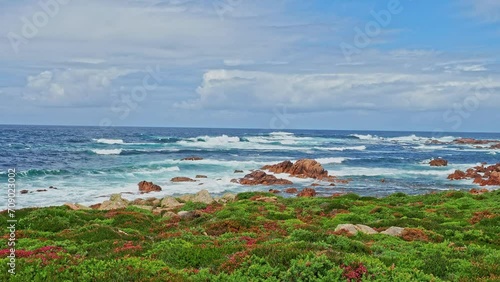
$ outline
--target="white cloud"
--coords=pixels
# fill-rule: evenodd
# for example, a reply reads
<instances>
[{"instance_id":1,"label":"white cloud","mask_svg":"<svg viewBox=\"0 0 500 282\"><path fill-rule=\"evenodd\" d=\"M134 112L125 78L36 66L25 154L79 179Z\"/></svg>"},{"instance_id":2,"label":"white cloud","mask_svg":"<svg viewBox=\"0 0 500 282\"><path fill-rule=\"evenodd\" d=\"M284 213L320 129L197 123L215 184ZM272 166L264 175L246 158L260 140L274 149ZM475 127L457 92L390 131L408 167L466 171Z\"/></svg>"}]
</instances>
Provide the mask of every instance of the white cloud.
<instances>
[{"instance_id":1,"label":"white cloud","mask_svg":"<svg viewBox=\"0 0 500 282\"><path fill-rule=\"evenodd\" d=\"M26 86L23 95L24 99L40 105L61 106L97 105L108 97L109 91L113 81L118 78L132 72L131 70L123 70L115 68L101 70L99 69L82 69L48 70L32 76L28 76Z\"/></svg>"},{"instance_id":2,"label":"white cloud","mask_svg":"<svg viewBox=\"0 0 500 282\"><path fill-rule=\"evenodd\" d=\"M466 5L472 9L468 13L472 16L477 17L480 21L487 22L496 22L500 21L500 1L496 0L465 0Z\"/></svg>"},{"instance_id":3,"label":"white cloud","mask_svg":"<svg viewBox=\"0 0 500 282\"><path fill-rule=\"evenodd\" d=\"M203 83L197 88L198 99L178 103L176 106L182 108L227 109L255 111L268 111L280 105L286 105L289 109L299 112L308 112L351 109L396 110L429 110L444 109L454 102L461 102L480 88L488 88L500 95L500 80L486 80L480 77L454 77L443 72L439 74L424 74L383 72L361 73L326 73L304 74L287 74L255 71L233 70L220 69L207 71L203 76ZM500 98L497 94L489 101L488 106L500 105Z\"/></svg>"}]
</instances>

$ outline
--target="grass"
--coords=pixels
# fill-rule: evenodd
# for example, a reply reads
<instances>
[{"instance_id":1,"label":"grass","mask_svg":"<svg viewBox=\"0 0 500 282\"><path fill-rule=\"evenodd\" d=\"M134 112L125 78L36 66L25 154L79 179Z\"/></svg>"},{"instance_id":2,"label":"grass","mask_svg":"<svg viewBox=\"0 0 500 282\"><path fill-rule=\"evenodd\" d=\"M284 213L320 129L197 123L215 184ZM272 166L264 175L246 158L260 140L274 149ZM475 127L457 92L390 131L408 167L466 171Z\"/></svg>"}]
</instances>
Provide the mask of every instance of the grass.
<instances>
[{"instance_id":1,"label":"grass","mask_svg":"<svg viewBox=\"0 0 500 282\"><path fill-rule=\"evenodd\" d=\"M198 210L202 216L193 219L165 218L148 211L131 207L114 211L82 210L74 211L64 207L31 208L17 211L16 274L11 276L7 271L7 249L3 250L1 281L500 281L500 190L478 195L455 191L413 196L397 193L384 198L362 197L352 194L331 198L284 198L277 196L276 202L258 201L256 196L276 198L275 194L247 192L239 194L236 201L223 206L219 204L208 205L189 202L179 210ZM369 235L359 233L353 236L334 231L336 225L345 223L362 223L382 231L392 225L407 228L401 237L393 237L381 234ZM8 218L5 211L0 216L5 223ZM3 239L9 238L8 230L3 230Z\"/></svg>"}]
</instances>

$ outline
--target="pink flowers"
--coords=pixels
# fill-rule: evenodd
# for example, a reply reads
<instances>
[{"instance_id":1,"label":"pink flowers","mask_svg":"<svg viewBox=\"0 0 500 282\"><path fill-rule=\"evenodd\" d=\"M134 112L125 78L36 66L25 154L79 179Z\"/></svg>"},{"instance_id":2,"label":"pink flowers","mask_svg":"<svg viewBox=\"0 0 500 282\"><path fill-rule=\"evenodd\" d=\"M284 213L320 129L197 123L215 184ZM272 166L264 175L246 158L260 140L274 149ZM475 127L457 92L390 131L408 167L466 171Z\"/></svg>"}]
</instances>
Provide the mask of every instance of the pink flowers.
<instances>
[{"instance_id":1,"label":"pink flowers","mask_svg":"<svg viewBox=\"0 0 500 282\"><path fill-rule=\"evenodd\" d=\"M356 263L358 264L345 265L341 265L341 267L344 271L343 272L343 277L347 279L348 282L357 282L362 281L362 279L363 275L367 273L367 270L365 266L361 263Z\"/></svg>"}]
</instances>

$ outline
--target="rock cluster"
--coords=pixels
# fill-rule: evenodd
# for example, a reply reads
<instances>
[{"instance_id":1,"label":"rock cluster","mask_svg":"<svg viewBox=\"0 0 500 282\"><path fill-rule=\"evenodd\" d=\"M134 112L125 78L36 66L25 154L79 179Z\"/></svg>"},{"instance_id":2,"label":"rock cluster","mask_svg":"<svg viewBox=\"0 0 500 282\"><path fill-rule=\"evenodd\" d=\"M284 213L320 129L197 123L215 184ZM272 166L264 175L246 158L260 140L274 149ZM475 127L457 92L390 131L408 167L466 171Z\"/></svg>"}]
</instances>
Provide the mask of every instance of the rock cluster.
<instances>
[{"instance_id":1,"label":"rock cluster","mask_svg":"<svg viewBox=\"0 0 500 282\"><path fill-rule=\"evenodd\" d=\"M315 189L311 188L304 188L303 190L299 192L297 196L300 197L312 197L316 196L316 192Z\"/></svg>"},{"instance_id":2,"label":"rock cluster","mask_svg":"<svg viewBox=\"0 0 500 282\"><path fill-rule=\"evenodd\" d=\"M173 182L195 182L197 181L190 178L186 177L175 177L170 180Z\"/></svg>"},{"instance_id":3,"label":"rock cluster","mask_svg":"<svg viewBox=\"0 0 500 282\"><path fill-rule=\"evenodd\" d=\"M203 160L203 158L202 157L192 156L191 157L187 157L180 160L185 161L192 161Z\"/></svg>"},{"instance_id":4,"label":"rock cluster","mask_svg":"<svg viewBox=\"0 0 500 282\"><path fill-rule=\"evenodd\" d=\"M453 180L474 179L473 183L478 184L482 186L491 185L496 186L500 186L500 163L496 163L498 164L488 166L486 167L483 165L467 169L466 172L460 171L462 170L457 170L453 173L448 176L448 179Z\"/></svg>"},{"instance_id":5,"label":"rock cluster","mask_svg":"<svg viewBox=\"0 0 500 282\"><path fill-rule=\"evenodd\" d=\"M343 231L347 232L347 234L351 235L355 235L359 232L366 234L379 234L377 231L370 227L366 225L360 224L340 224L335 228L335 232L339 232ZM393 236L402 236L403 232L404 232L405 228L392 226L385 230L381 232L380 233L381 234L383 234Z\"/></svg>"},{"instance_id":6,"label":"rock cluster","mask_svg":"<svg viewBox=\"0 0 500 282\"><path fill-rule=\"evenodd\" d=\"M287 173L291 176L302 178L306 178L323 179L328 177L328 171L324 169L320 163L314 160L310 159L302 159L293 163L290 161L286 161L273 165L267 165L261 168L268 171L276 173Z\"/></svg>"},{"instance_id":7,"label":"rock cluster","mask_svg":"<svg viewBox=\"0 0 500 282\"><path fill-rule=\"evenodd\" d=\"M158 185L154 184L153 182L142 181L138 183L139 189L142 193L148 193L154 191L160 191L163 189Z\"/></svg>"},{"instance_id":8,"label":"rock cluster","mask_svg":"<svg viewBox=\"0 0 500 282\"><path fill-rule=\"evenodd\" d=\"M265 172L258 170L259 171L254 171L249 174L245 175L243 178L237 179L232 179L231 182L236 183L238 183L244 185L287 185L294 184L290 181L285 179L278 178L273 175L266 174Z\"/></svg>"},{"instance_id":9,"label":"rock cluster","mask_svg":"<svg viewBox=\"0 0 500 282\"><path fill-rule=\"evenodd\" d=\"M448 165L448 161L443 159L439 159L441 158L437 159L434 159L429 162L430 166L446 166Z\"/></svg>"}]
</instances>

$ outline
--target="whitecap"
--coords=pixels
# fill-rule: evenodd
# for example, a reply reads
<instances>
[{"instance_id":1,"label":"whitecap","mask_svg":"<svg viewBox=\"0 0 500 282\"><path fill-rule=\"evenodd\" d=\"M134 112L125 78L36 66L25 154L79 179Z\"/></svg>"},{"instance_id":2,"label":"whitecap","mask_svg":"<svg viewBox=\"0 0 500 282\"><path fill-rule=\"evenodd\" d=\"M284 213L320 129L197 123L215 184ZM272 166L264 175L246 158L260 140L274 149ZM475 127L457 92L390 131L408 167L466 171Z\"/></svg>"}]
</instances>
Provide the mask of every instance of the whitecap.
<instances>
[{"instance_id":1,"label":"whitecap","mask_svg":"<svg viewBox=\"0 0 500 282\"><path fill-rule=\"evenodd\" d=\"M92 149L91 151L95 153L95 154L102 155L118 155L123 151L120 149Z\"/></svg>"},{"instance_id":2,"label":"whitecap","mask_svg":"<svg viewBox=\"0 0 500 282\"><path fill-rule=\"evenodd\" d=\"M95 142L103 144L124 144L124 141L121 139L106 139L103 138L99 139L93 139Z\"/></svg>"},{"instance_id":3,"label":"whitecap","mask_svg":"<svg viewBox=\"0 0 500 282\"><path fill-rule=\"evenodd\" d=\"M316 161L324 165L326 164L330 164L334 163L339 164L349 158L339 157L333 157L331 158L317 158Z\"/></svg>"},{"instance_id":4,"label":"whitecap","mask_svg":"<svg viewBox=\"0 0 500 282\"><path fill-rule=\"evenodd\" d=\"M362 145L358 146L354 146L340 147L324 147L326 148L320 147L314 147L315 149L320 150L337 151L343 151L352 150L361 151L366 150L366 146Z\"/></svg>"}]
</instances>

